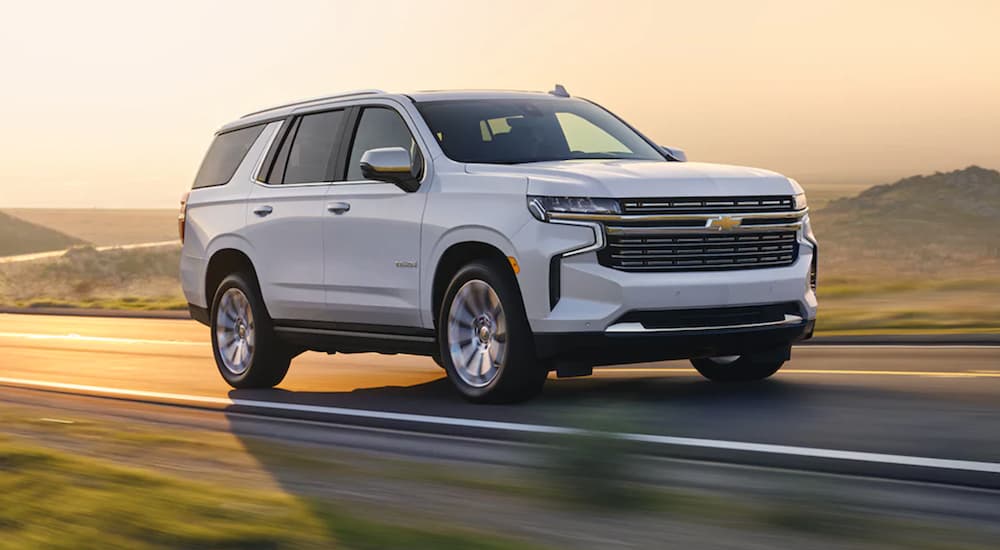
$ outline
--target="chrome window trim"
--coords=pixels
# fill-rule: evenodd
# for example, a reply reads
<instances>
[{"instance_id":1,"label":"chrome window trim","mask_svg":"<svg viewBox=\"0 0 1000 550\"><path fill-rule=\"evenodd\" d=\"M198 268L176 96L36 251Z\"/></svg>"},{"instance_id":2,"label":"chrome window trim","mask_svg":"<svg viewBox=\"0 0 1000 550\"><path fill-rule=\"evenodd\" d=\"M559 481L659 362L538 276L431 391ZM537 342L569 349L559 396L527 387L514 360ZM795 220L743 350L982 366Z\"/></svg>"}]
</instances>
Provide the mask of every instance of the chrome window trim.
<instances>
[{"instance_id":1,"label":"chrome window trim","mask_svg":"<svg viewBox=\"0 0 1000 550\"><path fill-rule=\"evenodd\" d=\"M765 327L798 324L803 321L803 317L797 315L785 314L783 320L758 323L754 323L730 325L706 326L680 327L652 329L647 328L639 322L616 323L606 328L604 333L621 334L648 333L667 332L685 332L709 330L718 330Z\"/></svg>"}]
</instances>

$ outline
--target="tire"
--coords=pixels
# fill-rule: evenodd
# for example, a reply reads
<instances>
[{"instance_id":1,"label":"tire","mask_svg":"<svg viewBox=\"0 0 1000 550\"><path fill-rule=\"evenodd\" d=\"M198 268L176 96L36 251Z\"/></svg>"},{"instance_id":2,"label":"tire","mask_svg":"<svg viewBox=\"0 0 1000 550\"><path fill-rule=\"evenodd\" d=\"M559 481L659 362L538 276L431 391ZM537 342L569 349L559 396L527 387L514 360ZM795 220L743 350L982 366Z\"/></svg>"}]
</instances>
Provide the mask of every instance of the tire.
<instances>
[{"instance_id":1,"label":"tire","mask_svg":"<svg viewBox=\"0 0 1000 550\"><path fill-rule=\"evenodd\" d=\"M441 360L451 382L467 400L478 403L507 403L525 401L539 394L547 377L547 370L536 358L533 335L528 324L522 300L513 275L506 264L496 260L484 259L474 261L460 269L454 276L446 291L439 310L438 336Z\"/></svg>"},{"instance_id":2,"label":"tire","mask_svg":"<svg viewBox=\"0 0 1000 550\"><path fill-rule=\"evenodd\" d=\"M769 353L763 354L720 357L698 358L690 360L693 366L703 377L716 382L746 382L763 380L775 374L783 365L785 360L777 357L787 356L787 350L782 354Z\"/></svg>"},{"instance_id":3,"label":"tire","mask_svg":"<svg viewBox=\"0 0 1000 550\"><path fill-rule=\"evenodd\" d=\"M211 310L211 335L213 352L219 372L228 384L236 389L270 388L279 384L286 375L293 355L278 340L274 332L272 322L264 306L257 286L251 277L241 273L235 273L226 277L216 291Z\"/></svg>"}]
</instances>

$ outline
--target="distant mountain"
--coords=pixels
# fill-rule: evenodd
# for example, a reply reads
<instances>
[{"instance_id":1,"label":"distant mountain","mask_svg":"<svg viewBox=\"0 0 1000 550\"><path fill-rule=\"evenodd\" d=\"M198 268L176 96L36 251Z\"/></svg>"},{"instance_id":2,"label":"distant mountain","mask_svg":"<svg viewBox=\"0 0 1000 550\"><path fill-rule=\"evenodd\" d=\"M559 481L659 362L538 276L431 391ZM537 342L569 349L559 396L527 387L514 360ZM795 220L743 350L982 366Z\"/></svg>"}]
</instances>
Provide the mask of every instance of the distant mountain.
<instances>
[{"instance_id":1,"label":"distant mountain","mask_svg":"<svg viewBox=\"0 0 1000 550\"><path fill-rule=\"evenodd\" d=\"M0 256L6 256L64 249L79 244L83 244L81 240L51 229L25 221L10 215L0 212Z\"/></svg>"},{"instance_id":2,"label":"distant mountain","mask_svg":"<svg viewBox=\"0 0 1000 550\"><path fill-rule=\"evenodd\" d=\"M821 245L821 261L839 273L847 275L853 270L883 270L888 279L898 272L931 274L952 271L1000 275L1000 171L971 166L962 170L906 178L891 184L875 186L853 197L838 199L811 214Z\"/></svg>"}]
</instances>

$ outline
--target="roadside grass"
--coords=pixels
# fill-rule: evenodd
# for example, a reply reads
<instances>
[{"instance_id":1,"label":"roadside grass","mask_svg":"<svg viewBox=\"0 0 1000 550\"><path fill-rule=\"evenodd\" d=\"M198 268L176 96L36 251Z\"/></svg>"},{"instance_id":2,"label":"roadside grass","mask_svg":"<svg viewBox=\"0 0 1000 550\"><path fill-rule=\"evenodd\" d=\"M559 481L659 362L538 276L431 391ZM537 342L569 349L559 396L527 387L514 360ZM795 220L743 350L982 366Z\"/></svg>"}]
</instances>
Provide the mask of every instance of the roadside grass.
<instances>
[{"instance_id":1,"label":"roadside grass","mask_svg":"<svg viewBox=\"0 0 1000 550\"><path fill-rule=\"evenodd\" d=\"M179 478L0 439L0 549L151 548L338 548L361 549L402 548L425 549L509 549L530 547L521 542L441 525L403 526L357 515L334 503L291 496L281 492L225 486Z\"/></svg>"},{"instance_id":2,"label":"roadside grass","mask_svg":"<svg viewBox=\"0 0 1000 550\"><path fill-rule=\"evenodd\" d=\"M1000 278L933 278L901 277L888 280L844 276L821 279L819 289L820 307L817 322L817 334L942 333L981 333L1000 332L1000 304L995 300L1000 288Z\"/></svg>"},{"instance_id":3,"label":"roadside grass","mask_svg":"<svg viewBox=\"0 0 1000 550\"><path fill-rule=\"evenodd\" d=\"M989 535L962 525L873 514L827 479L806 484L792 480L768 487L766 497L673 487L669 481L645 482L634 449L609 444L608 435L598 432L572 439L544 441L536 467L503 467L478 464L474 472L455 464L394 458L357 451L307 445L213 431L107 419L88 419L85 415L3 405L0 416L0 550L35 548L220 548L479 549L538 548L521 540L496 535L503 519L544 516L549 529L559 529L564 517L591 522L636 522L653 526L665 520L709 533L718 528L748 533L780 534L838 543L917 548L989 548ZM428 499L443 491L455 498L489 503L490 522L481 523L445 510L445 517L414 508L405 499L426 494ZM412 496L374 506L349 495L365 490ZM593 420L597 407L579 423L597 429L622 429L627 415L614 413L612 421ZM613 489L600 495L571 485L597 483ZM61 423L38 419L41 413L63 417ZM349 491L330 493L324 487L348 487ZM579 453L595 453L595 459L579 459Z\"/></svg>"},{"instance_id":4,"label":"roadside grass","mask_svg":"<svg viewBox=\"0 0 1000 550\"><path fill-rule=\"evenodd\" d=\"M120 250L97 251L91 247L80 247L71 250L61 257L22 263L0 265L0 305L23 308L57 307L107 309L141 311L186 309L187 304L178 281L178 269L180 258L180 248Z\"/></svg>"}]
</instances>

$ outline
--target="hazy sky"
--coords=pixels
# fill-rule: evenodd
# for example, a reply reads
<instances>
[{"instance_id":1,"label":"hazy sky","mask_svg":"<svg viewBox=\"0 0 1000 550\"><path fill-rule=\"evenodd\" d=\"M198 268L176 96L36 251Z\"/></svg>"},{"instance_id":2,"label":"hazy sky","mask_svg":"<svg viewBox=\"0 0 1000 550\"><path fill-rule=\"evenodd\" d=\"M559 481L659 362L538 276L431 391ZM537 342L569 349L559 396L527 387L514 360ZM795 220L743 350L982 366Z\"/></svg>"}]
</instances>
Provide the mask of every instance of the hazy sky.
<instances>
[{"instance_id":1,"label":"hazy sky","mask_svg":"<svg viewBox=\"0 0 1000 550\"><path fill-rule=\"evenodd\" d=\"M0 0L0 119L0 153L4 166L0 206L172 207L190 184L215 129L247 112L281 102L350 89L375 87L398 91L451 88L549 89L556 82L617 112L660 143L684 148L692 159L774 168L800 180L808 190L810 182L881 182L916 173L956 169L973 163L1000 169L1000 0L904 1L583 1L377 1L169 2Z\"/></svg>"}]
</instances>

